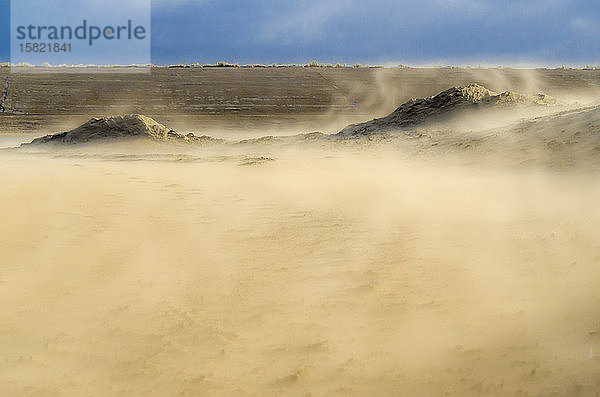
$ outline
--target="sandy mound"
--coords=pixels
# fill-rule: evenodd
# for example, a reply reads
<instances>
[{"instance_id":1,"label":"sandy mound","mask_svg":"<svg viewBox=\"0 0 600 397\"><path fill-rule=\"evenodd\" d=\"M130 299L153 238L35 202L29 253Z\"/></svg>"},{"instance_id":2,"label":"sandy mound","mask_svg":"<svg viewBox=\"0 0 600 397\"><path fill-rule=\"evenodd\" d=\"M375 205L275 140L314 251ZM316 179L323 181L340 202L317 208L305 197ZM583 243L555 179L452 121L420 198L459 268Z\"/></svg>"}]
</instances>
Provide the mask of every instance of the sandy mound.
<instances>
[{"instance_id":1,"label":"sandy mound","mask_svg":"<svg viewBox=\"0 0 600 397\"><path fill-rule=\"evenodd\" d=\"M115 117L93 118L79 127L70 131L38 138L25 145L32 145L53 143L60 144L75 144L122 139L144 139L161 142L175 142L206 143L219 140L204 136L200 137L190 134L185 135L179 134L150 118L142 115L127 115Z\"/></svg>"},{"instance_id":2,"label":"sandy mound","mask_svg":"<svg viewBox=\"0 0 600 397\"><path fill-rule=\"evenodd\" d=\"M471 165L482 161L488 164L499 164L513 166L543 165L553 168L565 168L582 166L589 170L599 170L600 163L600 106L593 105L561 111L538 117L525 119L500 127L483 130L454 130L443 125L439 128L427 126L411 128L399 133L393 131L380 133L351 135L352 139L337 139L336 143L355 147L380 146L398 149L398 152L416 154L420 157L426 156L431 160L450 157L460 162Z\"/></svg>"},{"instance_id":3,"label":"sandy mound","mask_svg":"<svg viewBox=\"0 0 600 397\"><path fill-rule=\"evenodd\" d=\"M513 144L519 147L521 154L528 153L531 159L536 159L540 157L540 152L546 149L546 154L550 153L553 158L560 158L562 164L581 163L598 163L600 148L600 107L595 106L591 108L548 116L522 122L516 125L510 130L512 133L510 139L502 129L493 132L494 136L509 138Z\"/></svg>"},{"instance_id":4,"label":"sandy mound","mask_svg":"<svg viewBox=\"0 0 600 397\"><path fill-rule=\"evenodd\" d=\"M338 134L343 135L353 135L386 132L435 121L439 121L459 111L469 109L491 109L518 105L531 106L543 106L557 103L554 99L543 94L529 96L512 92L496 93L475 83L465 87L454 87L429 98L413 99L403 104L392 113L386 117L359 124L351 125L347 127Z\"/></svg>"}]
</instances>

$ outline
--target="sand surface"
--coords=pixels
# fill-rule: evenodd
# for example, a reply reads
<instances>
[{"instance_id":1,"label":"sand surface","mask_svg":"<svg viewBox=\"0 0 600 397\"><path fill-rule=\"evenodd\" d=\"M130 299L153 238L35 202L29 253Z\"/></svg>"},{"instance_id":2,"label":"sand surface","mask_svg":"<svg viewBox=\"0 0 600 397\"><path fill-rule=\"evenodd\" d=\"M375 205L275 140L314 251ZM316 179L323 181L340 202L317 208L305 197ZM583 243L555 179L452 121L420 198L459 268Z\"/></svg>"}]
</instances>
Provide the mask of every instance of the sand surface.
<instances>
[{"instance_id":1,"label":"sand surface","mask_svg":"<svg viewBox=\"0 0 600 397\"><path fill-rule=\"evenodd\" d=\"M265 149L273 161L246 161L238 156L212 154L189 161L179 155L147 157L3 153L0 161L0 395L17 396L381 395L565 395L596 395L600 389L600 193L597 173L580 169L522 168L404 157L396 151L349 148Z\"/></svg>"},{"instance_id":2,"label":"sand surface","mask_svg":"<svg viewBox=\"0 0 600 397\"><path fill-rule=\"evenodd\" d=\"M208 147L115 145L0 151L0 396L239 396L243 395L438 396L597 396L600 391L600 149L599 70L268 68L229 70L155 70L152 74L127 78L117 75L8 75L0 69L9 89L0 118L0 148L11 147L46 134L70 130L96 116L142 113L181 133L205 134L233 141L271 135L292 135L316 130L335 134L347 125L387 115L410 98L434 95L449 87L476 82L498 92L546 93L570 104L564 114L512 110L501 114L461 114L444 126L420 127L401 134L378 134L348 140L268 138Z\"/></svg>"}]
</instances>

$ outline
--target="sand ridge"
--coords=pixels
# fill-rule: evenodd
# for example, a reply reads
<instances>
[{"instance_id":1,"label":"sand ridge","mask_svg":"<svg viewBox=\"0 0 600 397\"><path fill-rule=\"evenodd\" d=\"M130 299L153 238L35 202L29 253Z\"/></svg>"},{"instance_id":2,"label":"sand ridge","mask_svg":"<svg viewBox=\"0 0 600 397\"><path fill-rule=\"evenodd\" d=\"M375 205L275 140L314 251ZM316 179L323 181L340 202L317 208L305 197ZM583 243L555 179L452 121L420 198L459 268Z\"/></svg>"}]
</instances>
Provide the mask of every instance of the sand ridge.
<instances>
[{"instance_id":1,"label":"sand ridge","mask_svg":"<svg viewBox=\"0 0 600 397\"><path fill-rule=\"evenodd\" d=\"M441 120L459 112L470 111L481 109L505 108L512 106L546 106L556 104L556 100L544 94L529 96L509 91L497 93L477 84L472 84L462 87L453 87L438 94L427 98L413 99L401 105L388 116L364 123L348 126L338 134L344 136L363 135L404 129L410 127Z\"/></svg>"},{"instance_id":2,"label":"sand ridge","mask_svg":"<svg viewBox=\"0 0 600 397\"><path fill-rule=\"evenodd\" d=\"M215 142L220 140L207 137L198 137L191 133L186 135L179 134L150 118L143 115L127 115L110 117L93 118L84 124L73 130L57 134L48 135L34 140L27 145L54 144L76 144L125 139L144 139L165 142L169 141L176 142L205 143L210 141Z\"/></svg>"}]
</instances>

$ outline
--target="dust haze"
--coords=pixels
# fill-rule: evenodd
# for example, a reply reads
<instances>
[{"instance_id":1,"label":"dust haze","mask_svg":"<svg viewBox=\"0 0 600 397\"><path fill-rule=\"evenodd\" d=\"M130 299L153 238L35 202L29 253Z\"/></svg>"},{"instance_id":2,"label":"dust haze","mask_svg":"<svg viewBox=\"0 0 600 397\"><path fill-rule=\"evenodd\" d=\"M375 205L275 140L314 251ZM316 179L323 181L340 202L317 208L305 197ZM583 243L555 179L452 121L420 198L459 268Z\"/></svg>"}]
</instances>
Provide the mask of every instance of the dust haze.
<instances>
[{"instance_id":1,"label":"dust haze","mask_svg":"<svg viewBox=\"0 0 600 397\"><path fill-rule=\"evenodd\" d=\"M13 396L82 395L163 396L234 395L459 395L596 395L600 389L600 191L598 181L599 110L571 111L592 104L593 93L565 99L553 93L570 104L556 111L460 115L442 128L420 127L405 133L375 135L354 140L270 143L261 140L194 148L145 144L11 150L0 153L0 299L3 308L0 318L0 392ZM391 111L406 98L385 92L394 102L361 101L367 119ZM476 81L476 73L487 73L485 83L500 92L506 84L491 71L472 71L465 79ZM523 92L536 94L542 84L526 71L520 74ZM331 115L331 123L343 125L348 119ZM342 80L338 86L360 99ZM232 136L261 136L260 130ZM382 73L380 87L389 86ZM227 124L217 129L226 136Z\"/></svg>"}]
</instances>

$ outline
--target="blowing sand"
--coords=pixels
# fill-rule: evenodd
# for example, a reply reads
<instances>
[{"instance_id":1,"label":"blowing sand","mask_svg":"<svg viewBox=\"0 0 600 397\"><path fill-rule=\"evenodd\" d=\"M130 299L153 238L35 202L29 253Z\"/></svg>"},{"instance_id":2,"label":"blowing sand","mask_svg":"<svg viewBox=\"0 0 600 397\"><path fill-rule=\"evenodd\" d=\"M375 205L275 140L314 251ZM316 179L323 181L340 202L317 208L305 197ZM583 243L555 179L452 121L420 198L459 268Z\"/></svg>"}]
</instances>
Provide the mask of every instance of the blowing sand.
<instances>
[{"instance_id":1,"label":"blowing sand","mask_svg":"<svg viewBox=\"0 0 600 397\"><path fill-rule=\"evenodd\" d=\"M449 160L404 159L396 152L349 148L329 151L308 148L269 153L276 160L252 165L224 156L195 162L138 160L80 156L5 154L0 160L0 303L0 392L7 396L364 395L596 395L600 389L600 189L596 174L584 171L455 164Z\"/></svg>"}]
</instances>

